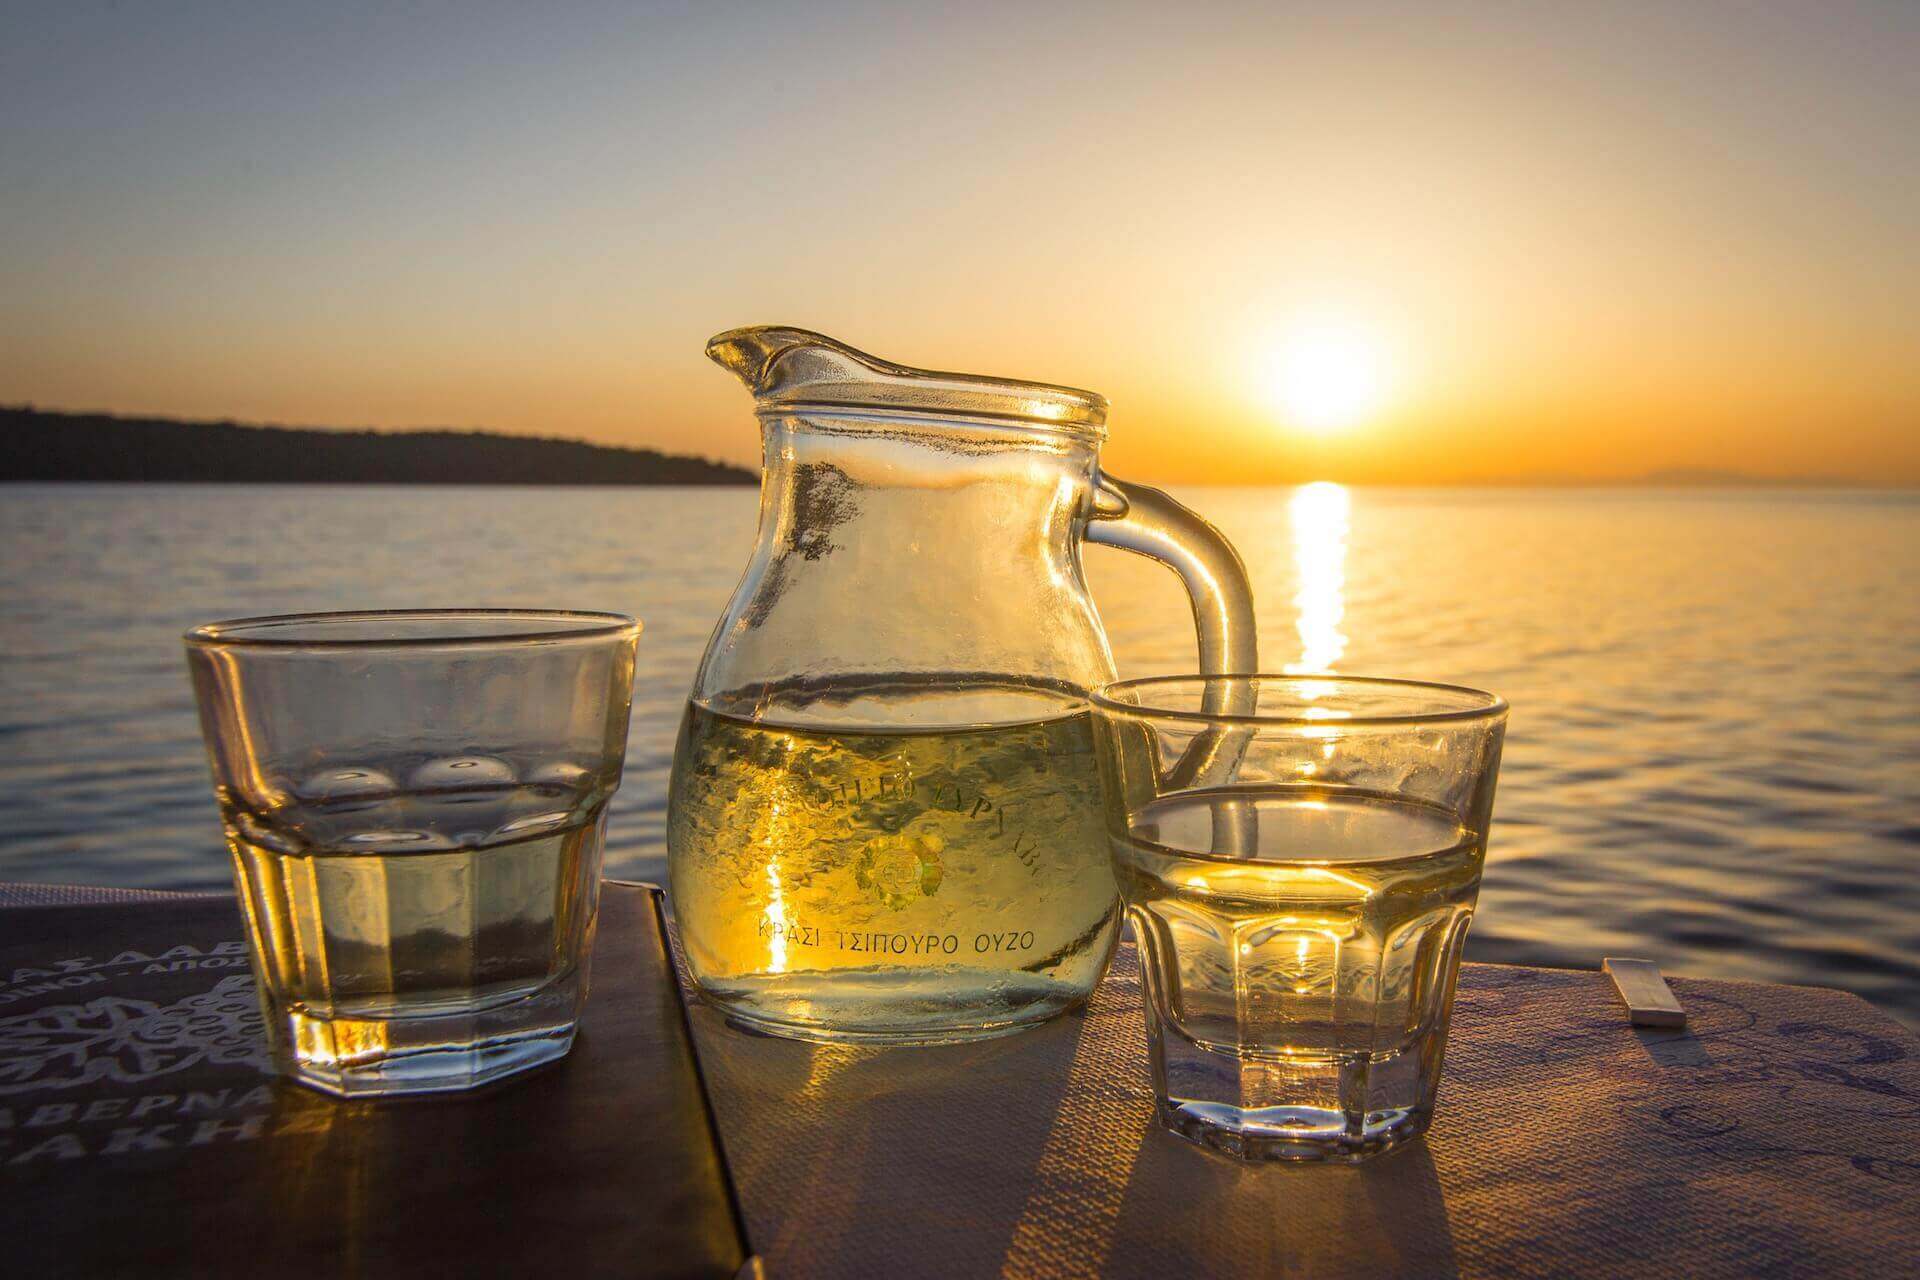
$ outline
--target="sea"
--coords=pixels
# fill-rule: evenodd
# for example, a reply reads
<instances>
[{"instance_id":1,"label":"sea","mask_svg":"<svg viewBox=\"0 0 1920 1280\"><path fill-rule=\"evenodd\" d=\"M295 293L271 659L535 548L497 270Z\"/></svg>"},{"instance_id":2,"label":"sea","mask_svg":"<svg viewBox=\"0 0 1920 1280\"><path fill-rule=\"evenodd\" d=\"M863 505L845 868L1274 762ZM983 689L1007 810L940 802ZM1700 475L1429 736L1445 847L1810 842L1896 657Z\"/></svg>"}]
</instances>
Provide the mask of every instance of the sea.
<instances>
[{"instance_id":1,"label":"sea","mask_svg":"<svg viewBox=\"0 0 1920 1280\"><path fill-rule=\"evenodd\" d=\"M1513 709L1470 959L1593 968L1607 955L1646 956L1676 974L1844 987L1920 1028L1920 494L1783 490L1438 490L1349 488L1323 483L1292 488L1179 490L1238 545L1255 583L1264 667L1425 678L1493 689ZM658 881L664 874L665 799L674 735L697 660L753 545L758 500L753 489L11 485L0 494L0 880L198 890L230 882L179 638L190 625L225 617L353 608L519 606L621 611L644 620L625 779L610 817L608 874ZM1157 564L1089 547L1086 569L1123 676L1191 671L1195 660L1189 609L1177 581Z\"/></svg>"}]
</instances>

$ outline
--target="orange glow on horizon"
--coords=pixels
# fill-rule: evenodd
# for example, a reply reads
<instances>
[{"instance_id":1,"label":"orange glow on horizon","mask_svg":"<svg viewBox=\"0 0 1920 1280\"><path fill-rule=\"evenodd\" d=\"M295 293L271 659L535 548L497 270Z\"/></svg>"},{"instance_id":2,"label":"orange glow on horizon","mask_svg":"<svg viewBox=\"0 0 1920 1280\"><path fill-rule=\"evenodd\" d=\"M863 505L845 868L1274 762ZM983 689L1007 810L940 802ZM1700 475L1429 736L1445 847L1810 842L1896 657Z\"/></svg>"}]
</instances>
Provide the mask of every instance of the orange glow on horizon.
<instances>
[{"instance_id":1,"label":"orange glow on horizon","mask_svg":"<svg viewBox=\"0 0 1920 1280\"><path fill-rule=\"evenodd\" d=\"M759 433L741 389L701 355L708 336L743 324L796 323L908 364L1089 387L1113 404L1105 461L1117 474L1165 484L1442 484L1618 481L1679 469L1893 486L1920 486L1920 157L1906 122L1920 116L1920 83L1893 52L1920 39L1920 9L1866 6L1730 24L1703 8L1551 5L1440 16L1410 5L1389 23L1335 6L1224 8L1170 46L1157 10L1033 14L1017 40L960 7L899 24L829 0L792 11L504 10L463 21L455 43L431 14L392 13L364 40L342 19L294 8L186 37L178 22L88 6L50 6L32 18L38 49L6 83L10 197L0 228L0 404L295 425L468 428L578 438L758 463Z\"/></svg>"}]
</instances>

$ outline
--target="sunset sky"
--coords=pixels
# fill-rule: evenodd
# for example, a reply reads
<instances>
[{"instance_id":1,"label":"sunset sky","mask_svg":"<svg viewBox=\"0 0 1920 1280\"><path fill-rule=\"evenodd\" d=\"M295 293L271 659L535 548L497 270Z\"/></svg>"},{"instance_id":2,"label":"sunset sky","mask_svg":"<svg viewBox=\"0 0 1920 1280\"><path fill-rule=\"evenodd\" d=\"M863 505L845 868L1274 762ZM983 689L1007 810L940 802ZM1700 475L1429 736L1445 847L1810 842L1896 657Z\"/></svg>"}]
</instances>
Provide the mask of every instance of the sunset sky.
<instances>
[{"instance_id":1,"label":"sunset sky","mask_svg":"<svg viewBox=\"0 0 1920 1280\"><path fill-rule=\"evenodd\" d=\"M1609 480L1677 466L1920 486L1920 3L1248 4L110 5L0 3L0 403L326 425L473 426L755 458L758 441L743 391L700 355L709 334L745 323L803 324L904 362L1086 385L1110 397L1113 471L1167 482Z\"/></svg>"}]
</instances>

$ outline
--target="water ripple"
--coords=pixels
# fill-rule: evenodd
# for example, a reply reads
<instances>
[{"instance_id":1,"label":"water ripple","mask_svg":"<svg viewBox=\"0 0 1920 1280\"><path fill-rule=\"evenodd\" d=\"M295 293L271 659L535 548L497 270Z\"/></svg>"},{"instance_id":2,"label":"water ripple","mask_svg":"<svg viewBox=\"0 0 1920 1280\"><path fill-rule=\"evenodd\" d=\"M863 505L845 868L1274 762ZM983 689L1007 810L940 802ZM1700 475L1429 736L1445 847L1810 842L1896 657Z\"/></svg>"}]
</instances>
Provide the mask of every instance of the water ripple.
<instances>
[{"instance_id":1,"label":"water ripple","mask_svg":"<svg viewBox=\"0 0 1920 1280\"><path fill-rule=\"evenodd\" d=\"M1469 954L1491 960L1592 967L1605 954L1645 955L1680 973L1832 985L1855 990L1920 1026L1920 590L1920 501L1901 495L1430 492L1356 489L1343 504L1324 490L1211 490L1185 494L1237 542L1255 578L1266 665L1279 668L1336 652L1340 671L1447 679L1499 690L1514 706L1482 901ZM660 877L665 786L683 690L751 545L756 496L747 491L12 487L0 508L0 878L214 889L228 880L178 634L210 618L311 609L490 605L611 609L646 620L625 784L612 805L608 868L616 875ZM1123 674L1182 671L1193 662L1189 615L1176 581L1154 565L1095 547L1087 566Z\"/></svg>"}]
</instances>

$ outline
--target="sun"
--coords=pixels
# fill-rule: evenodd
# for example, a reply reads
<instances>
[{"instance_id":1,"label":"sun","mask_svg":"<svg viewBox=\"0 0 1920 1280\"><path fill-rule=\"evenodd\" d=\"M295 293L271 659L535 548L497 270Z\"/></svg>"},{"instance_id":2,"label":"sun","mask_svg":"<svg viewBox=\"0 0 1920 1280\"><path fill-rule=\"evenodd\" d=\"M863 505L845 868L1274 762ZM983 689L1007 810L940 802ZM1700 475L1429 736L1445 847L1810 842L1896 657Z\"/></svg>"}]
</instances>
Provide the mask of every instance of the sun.
<instances>
[{"instance_id":1,"label":"sun","mask_svg":"<svg viewBox=\"0 0 1920 1280\"><path fill-rule=\"evenodd\" d=\"M1280 341L1273 356L1272 378L1275 397L1288 425L1315 432L1333 432L1354 426L1376 413L1387 397L1389 377L1380 343L1364 330L1348 325L1320 323L1290 331Z\"/></svg>"}]
</instances>

